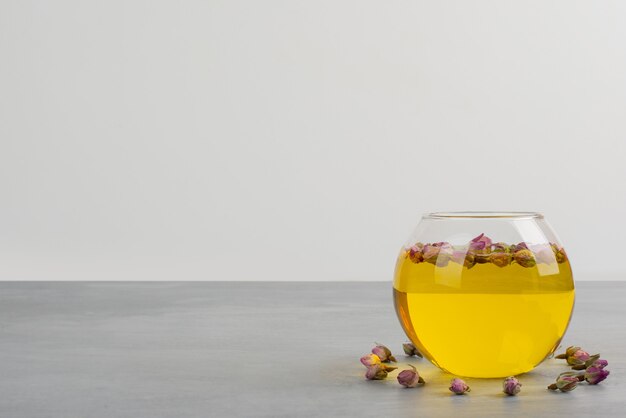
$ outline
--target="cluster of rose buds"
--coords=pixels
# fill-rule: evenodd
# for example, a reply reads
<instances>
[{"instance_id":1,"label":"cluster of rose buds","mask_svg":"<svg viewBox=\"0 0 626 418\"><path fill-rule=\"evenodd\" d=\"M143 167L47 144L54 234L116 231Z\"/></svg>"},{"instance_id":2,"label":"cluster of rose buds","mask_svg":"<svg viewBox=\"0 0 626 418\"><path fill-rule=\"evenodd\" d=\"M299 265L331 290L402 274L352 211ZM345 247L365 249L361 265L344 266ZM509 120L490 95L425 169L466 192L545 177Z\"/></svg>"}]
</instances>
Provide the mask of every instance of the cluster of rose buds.
<instances>
[{"instance_id":1,"label":"cluster of rose buds","mask_svg":"<svg viewBox=\"0 0 626 418\"><path fill-rule=\"evenodd\" d=\"M554 243L533 245L523 242L516 244L508 244L501 242L493 243L491 239L482 233L463 246L454 246L447 242L440 242L423 244L419 242L405 249L404 256L416 264L424 262L434 264L440 267L444 267L451 261L463 265L469 269L476 264L490 263L500 267L505 267L513 263L527 268L534 267L537 263L550 264L555 262L562 263L567 261L567 256L563 248Z\"/></svg>"},{"instance_id":2,"label":"cluster of rose buds","mask_svg":"<svg viewBox=\"0 0 626 418\"><path fill-rule=\"evenodd\" d=\"M579 382L586 381L588 384L595 385L606 379L611 372L604 367L608 366L608 361L600 358L600 354L591 355L580 347L576 346L571 346L567 348L565 353L556 356L557 359L565 359L572 369L580 372L569 372L561 373L556 382L547 387L552 390L570 391L576 388Z\"/></svg>"},{"instance_id":3,"label":"cluster of rose buds","mask_svg":"<svg viewBox=\"0 0 626 418\"><path fill-rule=\"evenodd\" d=\"M398 368L384 363L395 362L397 361L391 352L386 346L376 343L377 345L371 350L371 354L367 354L361 357L360 361L367 369L365 375L366 380L382 380L388 377L389 372L396 370ZM410 369L404 370L399 373L397 377L398 383L403 386L409 388L413 388L425 384L424 380L414 366L409 365ZM410 355L421 355L411 343L412 349ZM405 351L409 356L409 343L402 345Z\"/></svg>"},{"instance_id":4,"label":"cluster of rose buds","mask_svg":"<svg viewBox=\"0 0 626 418\"><path fill-rule=\"evenodd\" d=\"M423 358L423 356L415 346L413 343L409 342L405 343L403 343L403 349L406 355L410 357L415 356L420 357L418 358Z\"/></svg>"},{"instance_id":5,"label":"cluster of rose buds","mask_svg":"<svg viewBox=\"0 0 626 418\"><path fill-rule=\"evenodd\" d=\"M396 360L389 349L383 345L378 344L371 350L372 354L367 354L360 358L361 363L367 368L365 376L367 380L381 380L386 378L389 372L397 369L397 367L389 366L383 363L395 362Z\"/></svg>"},{"instance_id":6,"label":"cluster of rose buds","mask_svg":"<svg viewBox=\"0 0 626 418\"><path fill-rule=\"evenodd\" d=\"M372 352L361 357L360 361L367 369L364 377L368 380L383 380L387 378L389 373L397 369L396 367L385 364L396 360L389 349L386 346L376 343L376 346L371 350ZM406 369L399 372L397 379L398 383L406 388L413 388L424 385L426 382L413 365L409 364L410 369ZM508 395L515 396L520 392L522 384L515 377L511 376L503 380L503 392ZM457 395L462 395L472 390L466 382L459 378L455 378L451 380L449 390ZM413 343L408 342L403 344L403 348L407 356L422 356ZM597 378L594 374L590 379ZM577 384L579 378L575 378Z\"/></svg>"}]
</instances>

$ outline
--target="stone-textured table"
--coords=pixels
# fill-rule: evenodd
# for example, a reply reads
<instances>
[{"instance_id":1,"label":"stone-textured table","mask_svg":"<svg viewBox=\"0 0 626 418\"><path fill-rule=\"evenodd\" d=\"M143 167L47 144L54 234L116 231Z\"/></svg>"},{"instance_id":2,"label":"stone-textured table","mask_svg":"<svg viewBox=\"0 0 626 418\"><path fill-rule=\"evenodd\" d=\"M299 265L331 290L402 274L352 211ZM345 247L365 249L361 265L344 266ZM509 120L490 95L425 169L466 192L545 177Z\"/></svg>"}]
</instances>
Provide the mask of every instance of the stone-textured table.
<instances>
[{"instance_id":1,"label":"stone-textured table","mask_svg":"<svg viewBox=\"0 0 626 418\"><path fill-rule=\"evenodd\" d=\"M501 381L467 379L473 391L467 396L452 396L447 388L450 377L423 360L407 359L400 351L405 338L393 311L390 283L146 282L22 283L0 282L0 417L133 417L299 417L358 416L363 417L436 416L501 417L626 416L626 282L578 283L576 310L563 346L573 343L601 353L610 363L611 377L598 386L583 385L571 393L554 393L545 389L559 372L567 370L562 361L550 360L520 378L524 388L518 397L507 397L501 393ZM387 381L364 381L359 356L368 352L375 340L385 344L397 352L400 365L415 364L428 383L423 388L403 389L397 384L394 372Z\"/></svg>"}]
</instances>

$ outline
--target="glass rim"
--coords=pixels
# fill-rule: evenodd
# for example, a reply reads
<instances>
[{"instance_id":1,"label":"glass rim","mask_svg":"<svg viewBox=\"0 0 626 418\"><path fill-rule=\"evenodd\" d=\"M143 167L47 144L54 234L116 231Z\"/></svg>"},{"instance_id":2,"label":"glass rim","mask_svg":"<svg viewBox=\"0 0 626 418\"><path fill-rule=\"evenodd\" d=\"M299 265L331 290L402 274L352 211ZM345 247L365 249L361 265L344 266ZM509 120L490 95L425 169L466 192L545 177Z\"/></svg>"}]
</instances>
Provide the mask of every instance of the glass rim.
<instances>
[{"instance_id":1,"label":"glass rim","mask_svg":"<svg viewBox=\"0 0 626 418\"><path fill-rule=\"evenodd\" d=\"M453 211L449 212L432 212L423 215L422 219L543 219L543 214L536 212L508 211Z\"/></svg>"}]
</instances>

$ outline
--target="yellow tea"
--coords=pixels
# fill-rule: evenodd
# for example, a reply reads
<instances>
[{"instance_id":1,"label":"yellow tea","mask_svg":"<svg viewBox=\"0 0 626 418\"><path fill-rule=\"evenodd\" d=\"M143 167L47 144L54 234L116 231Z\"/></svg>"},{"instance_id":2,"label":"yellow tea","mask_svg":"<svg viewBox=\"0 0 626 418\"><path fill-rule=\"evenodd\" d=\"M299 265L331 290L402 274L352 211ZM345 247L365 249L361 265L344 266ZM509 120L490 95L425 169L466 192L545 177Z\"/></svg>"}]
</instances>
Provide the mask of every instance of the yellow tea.
<instances>
[{"instance_id":1,"label":"yellow tea","mask_svg":"<svg viewBox=\"0 0 626 418\"><path fill-rule=\"evenodd\" d=\"M530 371L556 349L568 326L574 302L574 287L570 265L562 248L548 244L529 248L523 243L511 246L500 243L491 245L487 248L477 246L457 249L445 243L419 244L403 251L398 259L394 283L394 298L397 314L406 333L419 350L435 365L455 375L473 377L504 377ZM439 248L436 254L431 253L433 244Z\"/></svg>"}]
</instances>

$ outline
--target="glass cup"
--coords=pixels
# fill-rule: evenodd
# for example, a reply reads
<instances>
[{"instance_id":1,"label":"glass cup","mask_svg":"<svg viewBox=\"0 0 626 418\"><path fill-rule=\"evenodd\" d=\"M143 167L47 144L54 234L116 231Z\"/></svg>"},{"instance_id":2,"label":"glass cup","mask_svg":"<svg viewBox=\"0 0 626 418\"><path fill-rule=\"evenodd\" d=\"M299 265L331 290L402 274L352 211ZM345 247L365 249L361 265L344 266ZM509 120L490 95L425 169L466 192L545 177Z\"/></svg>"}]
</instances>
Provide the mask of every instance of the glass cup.
<instances>
[{"instance_id":1,"label":"glass cup","mask_svg":"<svg viewBox=\"0 0 626 418\"><path fill-rule=\"evenodd\" d=\"M458 376L486 378L504 377L528 372L554 352L566 331L574 306L575 292L572 272L568 258L558 239L541 214L529 212L443 212L424 215L400 253L396 264L393 295L397 315L406 334L427 359L440 368Z\"/></svg>"}]
</instances>

